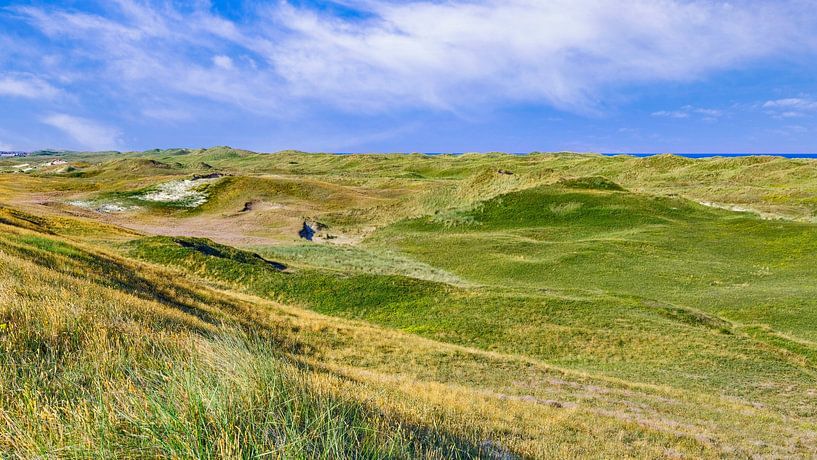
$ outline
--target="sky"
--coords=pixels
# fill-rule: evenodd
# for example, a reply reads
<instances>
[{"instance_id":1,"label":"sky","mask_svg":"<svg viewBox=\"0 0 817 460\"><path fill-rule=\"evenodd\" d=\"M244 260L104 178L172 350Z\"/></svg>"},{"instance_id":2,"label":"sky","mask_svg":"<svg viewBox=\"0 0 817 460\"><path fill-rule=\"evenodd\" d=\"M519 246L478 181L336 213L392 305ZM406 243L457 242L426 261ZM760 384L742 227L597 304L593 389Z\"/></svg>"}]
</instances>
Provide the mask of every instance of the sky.
<instances>
[{"instance_id":1,"label":"sky","mask_svg":"<svg viewBox=\"0 0 817 460\"><path fill-rule=\"evenodd\" d=\"M224 145L264 152L292 149L329 152L591 151L596 152L817 152L817 3L813 0L709 0L337 0L245 1L203 0L0 0L0 150L70 149L77 150L133 150Z\"/></svg>"}]
</instances>

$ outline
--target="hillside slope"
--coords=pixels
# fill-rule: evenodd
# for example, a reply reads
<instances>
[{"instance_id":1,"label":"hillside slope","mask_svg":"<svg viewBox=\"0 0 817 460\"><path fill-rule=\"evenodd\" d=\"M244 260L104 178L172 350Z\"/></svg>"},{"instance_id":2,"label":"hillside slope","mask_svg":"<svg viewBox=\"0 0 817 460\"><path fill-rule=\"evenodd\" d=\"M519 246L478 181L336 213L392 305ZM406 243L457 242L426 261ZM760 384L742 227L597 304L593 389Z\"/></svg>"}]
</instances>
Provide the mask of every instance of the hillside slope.
<instances>
[{"instance_id":1,"label":"hillside slope","mask_svg":"<svg viewBox=\"0 0 817 460\"><path fill-rule=\"evenodd\" d=\"M50 222L7 209L0 209L0 363L4 371L0 376L0 452L13 457L176 457L213 458L282 455L289 457L443 457L478 454L480 447L467 441L429 428L415 426L342 394L341 388L352 383L335 374L304 366L296 358L309 346L261 319L266 312L263 306L177 278L173 280L160 270L131 262L52 234Z\"/></svg>"}]
</instances>

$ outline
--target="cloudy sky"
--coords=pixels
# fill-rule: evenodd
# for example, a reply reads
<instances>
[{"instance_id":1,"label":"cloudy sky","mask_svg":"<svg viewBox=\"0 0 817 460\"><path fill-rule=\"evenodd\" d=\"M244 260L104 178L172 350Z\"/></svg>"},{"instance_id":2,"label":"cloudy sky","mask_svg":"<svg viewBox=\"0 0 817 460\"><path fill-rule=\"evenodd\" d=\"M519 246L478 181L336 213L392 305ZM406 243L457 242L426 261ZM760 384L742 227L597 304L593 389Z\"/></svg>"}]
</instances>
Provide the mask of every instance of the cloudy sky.
<instances>
[{"instance_id":1,"label":"cloudy sky","mask_svg":"<svg viewBox=\"0 0 817 460\"><path fill-rule=\"evenodd\" d=\"M336 1L0 0L0 150L50 148L139 150L157 147L231 145L265 152L289 148L313 151L418 151L431 152L564 150L615 152L817 152L817 4L812 0L709 0L458 0L438 1L340 0Z\"/></svg>"}]
</instances>

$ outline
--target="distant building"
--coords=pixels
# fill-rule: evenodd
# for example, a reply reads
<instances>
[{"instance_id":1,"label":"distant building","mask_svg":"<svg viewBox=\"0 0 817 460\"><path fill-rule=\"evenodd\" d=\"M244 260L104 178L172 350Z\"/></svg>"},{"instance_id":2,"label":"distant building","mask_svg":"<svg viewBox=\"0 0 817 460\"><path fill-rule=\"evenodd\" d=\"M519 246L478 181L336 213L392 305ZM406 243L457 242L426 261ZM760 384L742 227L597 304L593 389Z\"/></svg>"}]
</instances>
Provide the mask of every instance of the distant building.
<instances>
[{"instance_id":1,"label":"distant building","mask_svg":"<svg viewBox=\"0 0 817 460\"><path fill-rule=\"evenodd\" d=\"M0 157L22 157L28 155L28 153L27 152L15 151L0 151Z\"/></svg>"}]
</instances>

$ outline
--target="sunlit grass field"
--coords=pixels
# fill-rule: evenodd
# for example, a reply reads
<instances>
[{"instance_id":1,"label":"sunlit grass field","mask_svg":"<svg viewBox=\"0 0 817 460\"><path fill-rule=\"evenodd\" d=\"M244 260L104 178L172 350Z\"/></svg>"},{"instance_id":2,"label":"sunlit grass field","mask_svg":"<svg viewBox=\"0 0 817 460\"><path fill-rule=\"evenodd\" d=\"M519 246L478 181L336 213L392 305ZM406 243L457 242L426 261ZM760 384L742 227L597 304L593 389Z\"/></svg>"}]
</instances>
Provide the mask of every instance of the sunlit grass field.
<instances>
[{"instance_id":1,"label":"sunlit grass field","mask_svg":"<svg viewBox=\"0 0 817 460\"><path fill-rule=\"evenodd\" d=\"M329 155L292 152L264 155L226 148L64 155L71 170L42 167L28 173L0 173L0 366L0 433L0 457L345 458L591 458L809 457L817 455L817 201L817 162L758 157L693 160L666 155L644 158L566 154L502 155ZM219 176L196 185L207 201L146 202L143 196L167 184L217 172ZM304 221L318 228L315 242L297 237ZM47 162L52 154L25 158L27 163ZM132 207L124 211L103 207L114 202Z\"/></svg>"}]
</instances>

